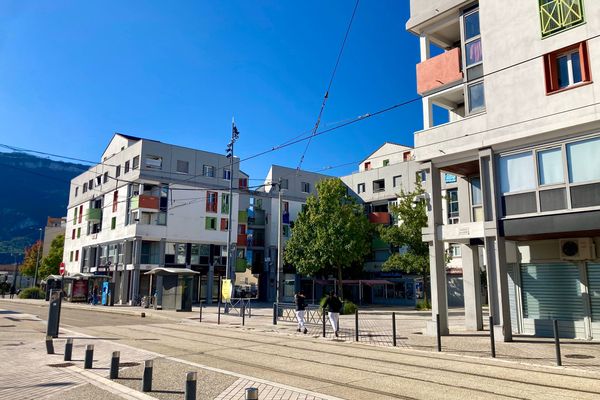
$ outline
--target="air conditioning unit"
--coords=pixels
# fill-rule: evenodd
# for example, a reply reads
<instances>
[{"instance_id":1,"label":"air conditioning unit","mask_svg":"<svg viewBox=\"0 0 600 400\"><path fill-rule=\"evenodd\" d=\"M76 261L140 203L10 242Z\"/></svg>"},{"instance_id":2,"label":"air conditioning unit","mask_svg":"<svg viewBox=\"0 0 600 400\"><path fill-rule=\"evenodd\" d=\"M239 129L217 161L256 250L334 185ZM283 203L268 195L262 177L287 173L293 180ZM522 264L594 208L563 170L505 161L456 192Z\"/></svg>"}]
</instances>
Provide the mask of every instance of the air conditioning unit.
<instances>
[{"instance_id":1,"label":"air conditioning unit","mask_svg":"<svg viewBox=\"0 0 600 400\"><path fill-rule=\"evenodd\" d=\"M563 239L559 240L560 252L560 259L567 261L574 261L591 260L596 258L596 249L595 244L592 238L576 238L572 239Z\"/></svg>"}]
</instances>

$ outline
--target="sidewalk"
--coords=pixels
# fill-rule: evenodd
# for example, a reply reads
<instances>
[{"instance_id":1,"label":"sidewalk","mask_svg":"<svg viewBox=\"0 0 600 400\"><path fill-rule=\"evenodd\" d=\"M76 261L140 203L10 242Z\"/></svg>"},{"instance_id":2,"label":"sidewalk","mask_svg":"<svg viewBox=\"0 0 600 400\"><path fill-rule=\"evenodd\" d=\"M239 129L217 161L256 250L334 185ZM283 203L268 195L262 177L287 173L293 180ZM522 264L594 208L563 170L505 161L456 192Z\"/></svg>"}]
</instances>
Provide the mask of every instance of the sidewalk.
<instances>
[{"instance_id":1,"label":"sidewalk","mask_svg":"<svg viewBox=\"0 0 600 400\"><path fill-rule=\"evenodd\" d=\"M431 319L430 313L403 308L386 308L381 310L369 309L359 311L359 340L360 344L388 347L392 346L393 342L391 312L396 312L397 346L401 348L432 352L437 351L436 338L422 335L426 322ZM536 338L522 335L515 337L513 343L496 342L497 359L531 365L556 366L554 342L552 338ZM449 313L451 335L442 337L442 351L447 353L470 357L490 358L490 347L489 330L477 332L465 331L463 311L459 309L452 309ZM268 334L303 335L296 332L296 322L278 321L277 325L272 324L272 307L264 306L252 308L252 317L245 317L245 326L242 326L242 319L237 315L221 314L221 326L231 329L239 329L252 330ZM156 324L168 321L199 324L200 307L194 307L193 312L180 312L124 306L106 307L64 302L62 307L77 309L92 309L99 312L115 313L139 316L145 312L145 318L156 319ZM600 342L561 339L561 345L563 368L596 371L600 368ZM322 324L313 324L308 326L309 332L308 336L318 340L333 340L351 342L355 341L355 322L354 315L343 315L340 319L340 338L334 338L328 320L326 326L326 338L322 339ZM203 306L202 324L217 324L217 305ZM28 300L16 299L4 301L20 302L42 306L46 309L47 303L42 300Z\"/></svg>"}]
</instances>

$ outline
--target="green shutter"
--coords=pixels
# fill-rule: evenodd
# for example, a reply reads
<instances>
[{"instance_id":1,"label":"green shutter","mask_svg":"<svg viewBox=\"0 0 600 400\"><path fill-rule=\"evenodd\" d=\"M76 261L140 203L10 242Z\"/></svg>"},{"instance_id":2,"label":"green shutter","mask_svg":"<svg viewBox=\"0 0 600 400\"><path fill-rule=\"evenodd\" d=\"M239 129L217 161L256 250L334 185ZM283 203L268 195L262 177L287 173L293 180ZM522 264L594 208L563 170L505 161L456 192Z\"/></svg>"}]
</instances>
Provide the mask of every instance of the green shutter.
<instances>
[{"instance_id":1,"label":"green shutter","mask_svg":"<svg viewBox=\"0 0 600 400\"><path fill-rule=\"evenodd\" d=\"M545 37L577 25L584 22L584 16L582 4L582 0L540 0L540 17L542 37Z\"/></svg>"},{"instance_id":2,"label":"green shutter","mask_svg":"<svg viewBox=\"0 0 600 400\"><path fill-rule=\"evenodd\" d=\"M222 194L221 207L221 212L224 213L229 213L229 195L224 193Z\"/></svg>"}]
</instances>

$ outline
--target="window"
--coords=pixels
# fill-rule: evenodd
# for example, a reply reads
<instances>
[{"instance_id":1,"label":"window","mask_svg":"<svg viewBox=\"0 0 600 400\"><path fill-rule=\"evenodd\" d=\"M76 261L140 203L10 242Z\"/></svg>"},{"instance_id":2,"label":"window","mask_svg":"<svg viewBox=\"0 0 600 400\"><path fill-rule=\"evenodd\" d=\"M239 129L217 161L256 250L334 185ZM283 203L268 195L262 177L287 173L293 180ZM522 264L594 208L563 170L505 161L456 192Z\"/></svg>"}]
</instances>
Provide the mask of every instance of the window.
<instances>
[{"instance_id":1,"label":"window","mask_svg":"<svg viewBox=\"0 0 600 400\"><path fill-rule=\"evenodd\" d=\"M145 167L149 169L162 169L162 157L153 155L147 155L145 159Z\"/></svg>"},{"instance_id":2,"label":"window","mask_svg":"<svg viewBox=\"0 0 600 400\"><path fill-rule=\"evenodd\" d=\"M380 180L373 181L373 192L380 192L385 190L385 181L384 179L380 179Z\"/></svg>"},{"instance_id":3,"label":"window","mask_svg":"<svg viewBox=\"0 0 600 400\"><path fill-rule=\"evenodd\" d=\"M401 182L402 175L398 175L393 177L393 186L394 188L398 187L402 187L402 180Z\"/></svg>"},{"instance_id":4,"label":"window","mask_svg":"<svg viewBox=\"0 0 600 400\"><path fill-rule=\"evenodd\" d=\"M102 183L102 176L97 176L96 179L96 186L100 186Z\"/></svg>"},{"instance_id":5,"label":"window","mask_svg":"<svg viewBox=\"0 0 600 400\"><path fill-rule=\"evenodd\" d=\"M577 183L600 180L600 138L592 139L571 143L566 146L568 163L569 179L569 183Z\"/></svg>"},{"instance_id":6,"label":"window","mask_svg":"<svg viewBox=\"0 0 600 400\"><path fill-rule=\"evenodd\" d=\"M365 162L364 165L364 169L367 171L371 169L371 162Z\"/></svg>"},{"instance_id":7,"label":"window","mask_svg":"<svg viewBox=\"0 0 600 400\"><path fill-rule=\"evenodd\" d=\"M282 201L283 214L284 213L289 213L289 202L287 201Z\"/></svg>"},{"instance_id":8,"label":"window","mask_svg":"<svg viewBox=\"0 0 600 400\"><path fill-rule=\"evenodd\" d=\"M227 231L228 229L228 219L226 218L221 218L220 223L220 230L223 231Z\"/></svg>"},{"instance_id":9,"label":"window","mask_svg":"<svg viewBox=\"0 0 600 400\"><path fill-rule=\"evenodd\" d=\"M479 9L475 8L466 12L462 18L462 50L463 64L465 67L465 80L469 83L466 88L467 110L468 114L480 112L485 110L485 104L484 87L482 79L483 77L483 58L481 37L480 32Z\"/></svg>"},{"instance_id":10,"label":"window","mask_svg":"<svg viewBox=\"0 0 600 400\"><path fill-rule=\"evenodd\" d=\"M241 235L245 235L246 233L246 225L242 224L239 224L238 227L238 234Z\"/></svg>"},{"instance_id":11,"label":"window","mask_svg":"<svg viewBox=\"0 0 600 400\"><path fill-rule=\"evenodd\" d=\"M240 190L241 189L247 189L248 187L248 179L246 178L239 178L238 185Z\"/></svg>"},{"instance_id":12,"label":"window","mask_svg":"<svg viewBox=\"0 0 600 400\"><path fill-rule=\"evenodd\" d=\"M383 167L389 166L390 161L388 160L390 159L386 159L384 160L383 161Z\"/></svg>"},{"instance_id":13,"label":"window","mask_svg":"<svg viewBox=\"0 0 600 400\"><path fill-rule=\"evenodd\" d=\"M201 264L200 263L200 245L198 244L192 244L191 247L190 264L195 265Z\"/></svg>"},{"instance_id":14,"label":"window","mask_svg":"<svg viewBox=\"0 0 600 400\"><path fill-rule=\"evenodd\" d=\"M103 176L103 183L107 183L109 178L109 173L107 172L105 172Z\"/></svg>"},{"instance_id":15,"label":"window","mask_svg":"<svg viewBox=\"0 0 600 400\"><path fill-rule=\"evenodd\" d=\"M217 212L218 200L218 193L216 192L207 191L206 204L206 211L209 212Z\"/></svg>"},{"instance_id":16,"label":"window","mask_svg":"<svg viewBox=\"0 0 600 400\"><path fill-rule=\"evenodd\" d=\"M116 217L112 217L111 222L111 230L117 229L116 228Z\"/></svg>"},{"instance_id":17,"label":"window","mask_svg":"<svg viewBox=\"0 0 600 400\"><path fill-rule=\"evenodd\" d=\"M132 161L132 169L135 170L139 168L139 156L135 156Z\"/></svg>"},{"instance_id":18,"label":"window","mask_svg":"<svg viewBox=\"0 0 600 400\"><path fill-rule=\"evenodd\" d=\"M444 179L445 183L449 184L458 182L457 181L457 176L452 174L446 174L448 173L444 174Z\"/></svg>"},{"instance_id":19,"label":"window","mask_svg":"<svg viewBox=\"0 0 600 400\"><path fill-rule=\"evenodd\" d=\"M76 237L76 229L73 229L72 232L72 239L73 241Z\"/></svg>"},{"instance_id":20,"label":"window","mask_svg":"<svg viewBox=\"0 0 600 400\"><path fill-rule=\"evenodd\" d=\"M485 110L485 98L483 82L478 83L474 84L468 86L469 109L469 113L474 113Z\"/></svg>"},{"instance_id":21,"label":"window","mask_svg":"<svg viewBox=\"0 0 600 400\"><path fill-rule=\"evenodd\" d=\"M281 189L286 189L286 191L289 187L289 182L287 178L282 178L280 181Z\"/></svg>"},{"instance_id":22,"label":"window","mask_svg":"<svg viewBox=\"0 0 600 400\"><path fill-rule=\"evenodd\" d=\"M215 177L215 167L210 165L204 165L203 168L203 176L210 177Z\"/></svg>"},{"instance_id":23,"label":"window","mask_svg":"<svg viewBox=\"0 0 600 400\"><path fill-rule=\"evenodd\" d=\"M232 171L225 169L223 171L223 179L226 180L231 180L231 172Z\"/></svg>"},{"instance_id":24,"label":"window","mask_svg":"<svg viewBox=\"0 0 600 400\"><path fill-rule=\"evenodd\" d=\"M544 56L544 62L546 85L546 92L549 94L563 90L567 88L586 83L591 81L591 76L588 58L587 43L583 42L558 50Z\"/></svg>"},{"instance_id":25,"label":"window","mask_svg":"<svg viewBox=\"0 0 600 400\"><path fill-rule=\"evenodd\" d=\"M540 8L541 31L542 37L546 37L550 35L570 28L579 25L585 21L583 11L582 0L540 0L539 4Z\"/></svg>"},{"instance_id":26,"label":"window","mask_svg":"<svg viewBox=\"0 0 600 400\"><path fill-rule=\"evenodd\" d=\"M358 194L366 192L365 191L365 183L359 183L357 186L357 192Z\"/></svg>"},{"instance_id":27,"label":"window","mask_svg":"<svg viewBox=\"0 0 600 400\"><path fill-rule=\"evenodd\" d=\"M448 248L449 254L453 257L461 257L461 249L460 244L450 244L449 249Z\"/></svg>"},{"instance_id":28,"label":"window","mask_svg":"<svg viewBox=\"0 0 600 400\"><path fill-rule=\"evenodd\" d=\"M225 214L229 213L229 206L230 208L229 199L229 194L223 193L221 197L222 198L221 203L221 213Z\"/></svg>"},{"instance_id":29,"label":"window","mask_svg":"<svg viewBox=\"0 0 600 400\"><path fill-rule=\"evenodd\" d=\"M130 168L130 161L126 161L124 165L124 174L127 174L129 172Z\"/></svg>"},{"instance_id":30,"label":"window","mask_svg":"<svg viewBox=\"0 0 600 400\"><path fill-rule=\"evenodd\" d=\"M77 224L77 208L76 206L73 210L74 212L73 219L73 223L74 225Z\"/></svg>"},{"instance_id":31,"label":"window","mask_svg":"<svg viewBox=\"0 0 600 400\"><path fill-rule=\"evenodd\" d=\"M563 161L561 148L556 148L554 149L540 151L537 153L539 182L540 185L548 185L564 183Z\"/></svg>"},{"instance_id":32,"label":"window","mask_svg":"<svg viewBox=\"0 0 600 400\"><path fill-rule=\"evenodd\" d=\"M75 257L74 261L78 261L79 259L79 250L76 250L75 253Z\"/></svg>"},{"instance_id":33,"label":"window","mask_svg":"<svg viewBox=\"0 0 600 400\"><path fill-rule=\"evenodd\" d=\"M189 173L189 163L188 161L178 160L177 159L176 172L181 173L185 173L185 174Z\"/></svg>"},{"instance_id":34,"label":"window","mask_svg":"<svg viewBox=\"0 0 600 400\"><path fill-rule=\"evenodd\" d=\"M310 184L306 182L301 182L301 191L304 193L310 193Z\"/></svg>"},{"instance_id":35,"label":"window","mask_svg":"<svg viewBox=\"0 0 600 400\"><path fill-rule=\"evenodd\" d=\"M88 182L88 189L91 190L92 190L93 186L94 186L93 183L94 180L92 179L91 178Z\"/></svg>"},{"instance_id":36,"label":"window","mask_svg":"<svg viewBox=\"0 0 600 400\"><path fill-rule=\"evenodd\" d=\"M216 223L217 219L213 217L206 217L205 222L205 229L208 230L216 230Z\"/></svg>"},{"instance_id":37,"label":"window","mask_svg":"<svg viewBox=\"0 0 600 400\"><path fill-rule=\"evenodd\" d=\"M83 212L83 205L81 205L79 209L79 215L78 222L80 223L82 222Z\"/></svg>"},{"instance_id":38,"label":"window","mask_svg":"<svg viewBox=\"0 0 600 400\"><path fill-rule=\"evenodd\" d=\"M80 238L81 234L81 227L77 228L77 238Z\"/></svg>"},{"instance_id":39,"label":"window","mask_svg":"<svg viewBox=\"0 0 600 400\"><path fill-rule=\"evenodd\" d=\"M78 195L78 187L75 187L75 189L74 196L77 197Z\"/></svg>"},{"instance_id":40,"label":"window","mask_svg":"<svg viewBox=\"0 0 600 400\"><path fill-rule=\"evenodd\" d=\"M531 152L527 152L505 156L501 156L499 159L500 186L502 194L531 190L535 190L536 186L534 168L533 156Z\"/></svg>"},{"instance_id":41,"label":"window","mask_svg":"<svg viewBox=\"0 0 600 400\"><path fill-rule=\"evenodd\" d=\"M471 179L471 201L473 222L480 222L484 220L483 215L482 200L481 181L479 177L475 177Z\"/></svg>"},{"instance_id":42,"label":"window","mask_svg":"<svg viewBox=\"0 0 600 400\"><path fill-rule=\"evenodd\" d=\"M448 224L455 224L459 223L459 212L458 193L458 189L451 189L447 191L448 215Z\"/></svg>"},{"instance_id":43,"label":"window","mask_svg":"<svg viewBox=\"0 0 600 400\"><path fill-rule=\"evenodd\" d=\"M176 263L179 264L186 264L187 246L187 244L182 243L178 243L176 246Z\"/></svg>"},{"instance_id":44,"label":"window","mask_svg":"<svg viewBox=\"0 0 600 400\"><path fill-rule=\"evenodd\" d=\"M121 166L119 165L120 166L116 166L115 177L119 177L121 174Z\"/></svg>"},{"instance_id":45,"label":"window","mask_svg":"<svg viewBox=\"0 0 600 400\"><path fill-rule=\"evenodd\" d=\"M282 229L283 233L282 231L284 237L288 237L290 236L290 232L291 230L289 225L283 225Z\"/></svg>"},{"instance_id":46,"label":"window","mask_svg":"<svg viewBox=\"0 0 600 400\"><path fill-rule=\"evenodd\" d=\"M74 252L72 251L70 251L70 256L69 260L72 262L73 260Z\"/></svg>"},{"instance_id":47,"label":"window","mask_svg":"<svg viewBox=\"0 0 600 400\"><path fill-rule=\"evenodd\" d=\"M115 191L113 194L113 202L112 209L113 213L116 212L117 212L118 206L118 191Z\"/></svg>"}]
</instances>

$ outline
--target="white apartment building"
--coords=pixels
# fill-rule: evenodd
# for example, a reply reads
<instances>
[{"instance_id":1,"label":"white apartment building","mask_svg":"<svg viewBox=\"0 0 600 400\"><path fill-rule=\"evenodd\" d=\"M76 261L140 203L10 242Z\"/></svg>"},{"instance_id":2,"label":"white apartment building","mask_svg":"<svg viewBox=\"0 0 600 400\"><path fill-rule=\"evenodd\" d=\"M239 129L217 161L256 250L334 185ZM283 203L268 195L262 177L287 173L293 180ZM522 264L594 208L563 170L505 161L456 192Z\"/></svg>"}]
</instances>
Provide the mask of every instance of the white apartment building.
<instances>
[{"instance_id":1,"label":"white apartment building","mask_svg":"<svg viewBox=\"0 0 600 400\"><path fill-rule=\"evenodd\" d=\"M225 276L227 233L228 222L232 224L234 242L237 224L239 193L247 188L248 177L239 171L237 161L231 172L229 159L224 155L171 145L151 140L116 133L101 156L103 161L72 180L68 208L64 256L67 273L72 274L79 272L108 275L115 285L115 302L128 303L137 296L149 294L150 277L143 273L157 267L189 268L201 273L195 277L192 291L194 300L205 299L209 302L218 295L218 276ZM229 200L229 181L234 178L234 198ZM229 207L233 207L233 221L228 221Z\"/></svg>"},{"instance_id":2,"label":"white apartment building","mask_svg":"<svg viewBox=\"0 0 600 400\"><path fill-rule=\"evenodd\" d=\"M600 94L600 85L591 79L600 74L600 2L589 0L492 1L452 0L411 0L407 30L421 37L421 62L417 67L418 92L423 96L424 128L415 133L415 157L427 175L427 190L431 197L429 227L424 230L424 240L430 243L433 315L440 314L443 334L448 333L446 293L443 253L445 242L461 243L465 297L466 328L482 330L482 317L479 291L480 251L484 252L490 305L498 340L510 341L513 334L552 335L552 319L558 319L562 336L592 339L600 338L600 263L597 250L600 240L600 118L597 99ZM457 223L444 225L440 170L453 174L469 188L465 196L459 196L459 215ZM448 121L435 127L432 117L434 106L448 110ZM435 333L433 320L428 330Z\"/></svg>"}]
</instances>

